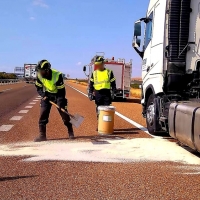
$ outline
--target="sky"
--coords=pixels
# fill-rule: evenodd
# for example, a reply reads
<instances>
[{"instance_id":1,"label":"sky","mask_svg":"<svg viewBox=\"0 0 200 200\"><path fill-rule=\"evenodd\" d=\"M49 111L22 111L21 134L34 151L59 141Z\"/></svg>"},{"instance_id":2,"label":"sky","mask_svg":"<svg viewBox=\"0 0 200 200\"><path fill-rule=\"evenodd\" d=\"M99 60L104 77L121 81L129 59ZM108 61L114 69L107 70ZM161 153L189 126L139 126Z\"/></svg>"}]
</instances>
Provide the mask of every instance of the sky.
<instances>
[{"instance_id":1,"label":"sky","mask_svg":"<svg viewBox=\"0 0 200 200\"><path fill-rule=\"evenodd\" d=\"M145 16L149 0L103 0L99 1L95 0L0 0L0 71L13 72L15 66L23 67L24 63L36 63L40 60L45 59L49 60L53 68L58 70L75 78L86 78L82 70L83 66L89 64L92 57L98 52L104 52L107 59L113 57L117 58L125 58L128 63L131 58L133 61L133 70L132 77L141 77L141 59L132 47L133 30L134 22L140 18Z\"/></svg>"}]
</instances>

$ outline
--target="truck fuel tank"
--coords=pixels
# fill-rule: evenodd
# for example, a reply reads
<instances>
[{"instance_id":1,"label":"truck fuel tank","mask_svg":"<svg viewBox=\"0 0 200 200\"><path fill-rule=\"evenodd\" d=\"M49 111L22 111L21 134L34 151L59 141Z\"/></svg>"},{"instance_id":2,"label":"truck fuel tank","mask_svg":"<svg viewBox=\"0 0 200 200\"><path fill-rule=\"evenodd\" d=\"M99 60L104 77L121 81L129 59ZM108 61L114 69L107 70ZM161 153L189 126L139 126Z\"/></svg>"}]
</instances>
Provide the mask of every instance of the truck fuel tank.
<instances>
[{"instance_id":1,"label":"truck fuel tank","mask_svg":"<svg viewBox=\"0 0 200 200\"><path fill-rule=\"evenodd\" d=\"M172 103L170 104L168 120L169 128L169 132L170 136L176 139L185 145L190 147L191 148L200 152L200 102L180 102L178 103Z\"/></svg>"}]
</instances>

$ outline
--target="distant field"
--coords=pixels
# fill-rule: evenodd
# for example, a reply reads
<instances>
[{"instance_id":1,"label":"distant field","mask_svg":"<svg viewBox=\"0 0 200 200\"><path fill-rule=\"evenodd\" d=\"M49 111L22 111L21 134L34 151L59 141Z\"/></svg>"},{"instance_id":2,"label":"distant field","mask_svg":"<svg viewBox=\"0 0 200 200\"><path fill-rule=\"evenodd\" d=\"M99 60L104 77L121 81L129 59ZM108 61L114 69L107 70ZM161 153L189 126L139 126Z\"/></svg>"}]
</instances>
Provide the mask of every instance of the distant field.
<instances>
[{"instance_id":1,"label":"distant field","mask_svg":"<svg viewBox=\"0 0 200 200\"><path fill-rule=\"evenodd\" d=\"M137 84L133 84L131 85L131 89L130 93L131 97L136 98L141 98L141 89L139 89L139 85ZM78 79L80 80L75 81L77 80L67 80L73 83L76 83L81 85L86 86L88 85L87 80L83 79L84 80Z\"/></svg>"},{"instance_id":2,"label":"distant field","mask_svg":"<svg viewBox=\"0 0 200 200\"><path fill-rule=\"evenodd\" d=\"M88 81L89 80L83 79L77 79L77 81L75 80L70 80L70 81L75 83L76 81L78 84L82 84L87 85ZM139 84L131 84L131 87L135 89L139 89Z\"/></svg>"},{"instance_id":3,"label":"distant field","mask_svg":"<svg viewBox=\"0 0 200 200\"><path fill-rule=\"evenodd\" d=\"M130 93L132 97L137 98L141 98L141 89L139 89L131 88L131 89Z\"/></svg>"}]
</instances>

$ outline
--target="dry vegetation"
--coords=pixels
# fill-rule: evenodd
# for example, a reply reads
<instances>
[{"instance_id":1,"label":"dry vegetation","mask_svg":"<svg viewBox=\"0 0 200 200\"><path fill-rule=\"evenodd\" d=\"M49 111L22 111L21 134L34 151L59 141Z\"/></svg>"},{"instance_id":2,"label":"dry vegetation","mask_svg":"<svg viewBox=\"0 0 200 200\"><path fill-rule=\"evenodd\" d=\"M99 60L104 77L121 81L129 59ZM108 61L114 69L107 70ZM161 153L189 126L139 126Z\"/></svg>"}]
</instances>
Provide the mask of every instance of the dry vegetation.
<instances>
[{"instance_id":1,"label":"dry vegetation","mask_svg":"<svg viewBox=\"0 0 200 200\"><path fill-rule=\"evenodd\" d=\"M131 88L130 95L131 93L131 97L137 98L141 98L141 89L139 89Z\"/></svg>"},{"instance_id":2,"label":"dry vegetation","mask_svg":"<svg viewBox=\"0 0 200 200\"><path fill-rule=\"evenodd\" d=\"M131 89L130 93L131 97L136 98L141 98L141 89L131 88ZM86 86L88 85L87 82L83 82L74 80L70 80L70 82L75 83Z\"/></svg>"},{"instance_id":3,"label":"dry vegetation","mask_svg":"<svg viewBox=\"0 0 200 200\"><path fill-rule=\"evenodd\" d=\"M0 79L15 79L18 77L14 74L2 73L0 71Z\"/></svg>"}]
</instances>

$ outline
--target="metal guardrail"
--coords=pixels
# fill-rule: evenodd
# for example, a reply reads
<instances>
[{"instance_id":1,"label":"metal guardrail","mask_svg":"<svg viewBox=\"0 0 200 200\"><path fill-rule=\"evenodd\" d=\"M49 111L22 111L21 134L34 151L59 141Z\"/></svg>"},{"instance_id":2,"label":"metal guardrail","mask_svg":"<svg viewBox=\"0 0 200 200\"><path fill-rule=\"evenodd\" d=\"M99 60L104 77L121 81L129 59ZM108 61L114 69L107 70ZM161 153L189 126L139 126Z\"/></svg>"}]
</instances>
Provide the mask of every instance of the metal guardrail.
<instances>
[{"instance_id":1,"label":"metal guardrail","mask_svg":"<svg viewBox=\"0 0 200 200\"><path fill-rule=\"evenodd\" d=\"M18 79L0 79L0 85L4 85L17 83L22 82Z\"/></svg>"}]
</instances>

